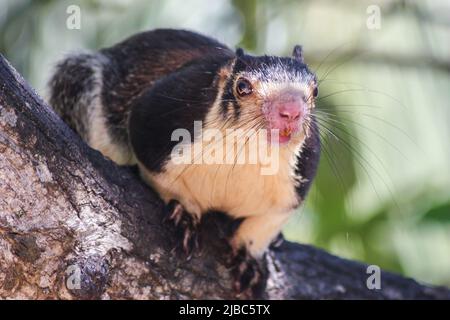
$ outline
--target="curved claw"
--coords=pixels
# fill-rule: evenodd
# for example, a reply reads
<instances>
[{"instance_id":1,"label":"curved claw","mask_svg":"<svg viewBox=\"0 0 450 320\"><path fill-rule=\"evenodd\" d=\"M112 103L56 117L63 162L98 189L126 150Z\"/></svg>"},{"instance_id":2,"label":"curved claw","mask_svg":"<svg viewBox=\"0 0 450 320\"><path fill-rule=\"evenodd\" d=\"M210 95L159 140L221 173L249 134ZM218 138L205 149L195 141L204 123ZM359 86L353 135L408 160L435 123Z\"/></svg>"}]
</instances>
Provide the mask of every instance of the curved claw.
<instances>
[{"instance_id":1,"label":"curved claw","mask_svg":"<svg viewBox=\"0 0 450 320\"><path fill-rule=\"evenodd\" d=\"M234 253L231 261L234 278L233 286L238 296L242 295L254 297L260 295L263 291L265 286L266 280L264 269L262 266L262 261L259 261L252 257L244 247Z\"/></svg>"},{"instance_id":2,"label":"curved claw","mask_svg":"<svg viewBox=\"0 0 450 320\"><path fill-rule=\"evenodd\" d=\"M284 237L282 233L279 233L275 239L271 242L270 247L271 248L278 248L282 245L285 240Z\"/></svg>"},{"instance_id":3,"label":"curved claw","mask_svg":"<svg viewBox=\"0 0 450 320\"><path fill-rule=\"evenodd\" d=\"M171 200L168 205L168 209L169 213L167 216L167 220L173 223L176 228L176 232L179 239L180 237L180 245L177 247L181 247L188 260L192 257L192 252L199 248L198 232L197 228L199 223L197 218L189 213L184 208L179 202L175 200Z\"/></svg>"}]
</instances>

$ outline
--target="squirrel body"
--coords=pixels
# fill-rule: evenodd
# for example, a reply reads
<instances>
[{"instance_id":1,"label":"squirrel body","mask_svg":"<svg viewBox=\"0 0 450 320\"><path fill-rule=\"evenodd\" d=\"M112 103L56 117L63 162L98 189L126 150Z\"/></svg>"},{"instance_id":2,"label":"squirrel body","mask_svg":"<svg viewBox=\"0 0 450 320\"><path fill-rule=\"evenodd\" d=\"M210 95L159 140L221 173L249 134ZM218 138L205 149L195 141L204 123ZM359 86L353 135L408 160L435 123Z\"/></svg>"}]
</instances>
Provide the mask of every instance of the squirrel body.
<instances>
[{"instance_id":1,"label":"squirrel body","mask_svg":"<svg viewBox=\"0 0 450 320\"><path fill-rule=\"evenodd\" d=\"M176 199L184 210L198 221L207 212L212 210L225 212L234 218L244 218L231 242L235 251L244 246L253 257L260 257L295 209L302 203L315 175L320 153L319 135L313 113L314 99L317 94L317 80L304 63L300 46L294 49L293 57L251 56L239 49L235 52L217 41L193 32L179 30L159 29L138 34L109 48L103 49L96 53L71 55L59 63L50 82L50 104L61 116L90 146L121 165L138 165L142 178L155 189L166 203ZM173 139L173 133L180 127L190 133L191 160L202 155L212 143L206 141L195 132L195 123L200 121L202 130L212 129L223 134L228 129L259 132L263 129L282 132L275 143L269 133L267 138L270 153L276 146L278 166L275 174L261 175L262 162L250 163L173 163L173 151L179 141ZM234 150L246 145L251 137L237 134ZM245 149L244 154L250 157L250 151ZM226 153L218 157L225 159Z\"/></svg>"}]
</instances>

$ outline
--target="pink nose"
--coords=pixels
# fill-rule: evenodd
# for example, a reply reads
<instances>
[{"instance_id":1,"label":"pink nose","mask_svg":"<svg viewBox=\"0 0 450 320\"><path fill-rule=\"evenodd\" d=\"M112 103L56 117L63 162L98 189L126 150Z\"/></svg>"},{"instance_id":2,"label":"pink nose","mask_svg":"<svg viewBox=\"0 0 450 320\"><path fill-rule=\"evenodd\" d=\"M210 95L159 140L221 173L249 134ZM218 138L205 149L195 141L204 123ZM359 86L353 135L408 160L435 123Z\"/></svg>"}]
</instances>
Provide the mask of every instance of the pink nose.
<instances>
[{"instance_id":1,"label":"pink nose","mask_svg":"<svg viewBox=\"0 0 450 320\"><path fill-rule=\"evenodd\" d=\"M301 103L295 102L288 102L290 103L285 103L280 106L279 107L279 115L282 120L285 121L289 122L298 121L303 114L303 107Z\"/></svg>"}]
</instances>

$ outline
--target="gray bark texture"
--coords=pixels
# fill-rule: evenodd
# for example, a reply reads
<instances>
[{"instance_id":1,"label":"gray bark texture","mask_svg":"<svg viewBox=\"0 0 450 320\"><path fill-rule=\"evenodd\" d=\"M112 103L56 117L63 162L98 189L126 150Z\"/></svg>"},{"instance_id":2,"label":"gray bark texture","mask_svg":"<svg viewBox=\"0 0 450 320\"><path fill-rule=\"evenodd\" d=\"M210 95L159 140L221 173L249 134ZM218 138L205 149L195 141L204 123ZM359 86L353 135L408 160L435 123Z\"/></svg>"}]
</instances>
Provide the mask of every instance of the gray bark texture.
<instances>
[{"instance_id":1,"label":"gray bark texture","mask_svg":"<svg viewBox=\"0 0 450 320\"><path fill-rule=\"evenodd\" d=\"M164 205L157 195L140 180L133 168L119 167L86 145L44 102L4 58L0 54L0 298L25 299L234 299L233 279L227 259L229 250L225 237L231 222L217 214L212 214L203 221L200 230L201 247L189 261L173 250L177 243L174 228L163 220L166 215ZM267 287L261 296L242 295L238 298L297 299L404 299L450 299L449 289L422 285L413 280L386 272L381 272L381 290L369 290L365 284L369 275L364 264L339 258L310 246L285 242L271 250L263 260L268 272Z\"/></svg>"}]
</instances>

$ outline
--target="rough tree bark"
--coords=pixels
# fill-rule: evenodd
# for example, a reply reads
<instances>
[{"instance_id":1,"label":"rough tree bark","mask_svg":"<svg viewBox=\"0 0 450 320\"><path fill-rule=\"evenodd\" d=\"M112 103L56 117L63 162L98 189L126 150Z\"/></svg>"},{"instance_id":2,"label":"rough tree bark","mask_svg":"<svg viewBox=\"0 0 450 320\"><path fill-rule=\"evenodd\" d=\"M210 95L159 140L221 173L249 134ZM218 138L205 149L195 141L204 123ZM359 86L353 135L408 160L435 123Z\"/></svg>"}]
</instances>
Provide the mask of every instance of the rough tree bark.
<instances>
[{"instance_id":1,"label":"rough tree bark","mask_svg":"<svg viewBox=\"0 0 450 320\"><path fill-rule=\"evenodd\" d=\"M202 249L189 261L174 252L175 238L172 227L163 223L164 207L157 195L140 181L132 169L117 166L83 143L38 96L4 58L0 55L0 298L118 299L235 298L232 288L232 277L226 263L227 249L224 227L230 224L223 217L211 215L201 226ZM281 246L270 251L266 258L269 277L263 298L295 299L366 298L435 298L450 299L449 289L424 286L412 280L385 272L381 274L382 290L368 290L366 286L366 265L335 257L313 247L285 242Z\"/></svg>"}]
</instances>

